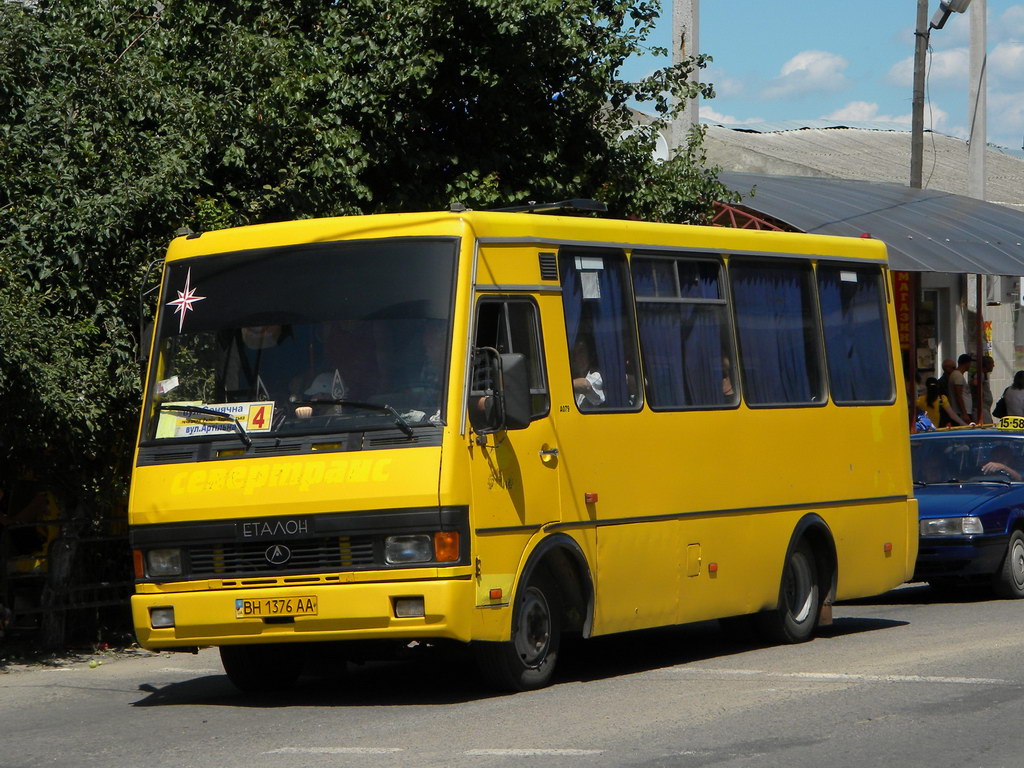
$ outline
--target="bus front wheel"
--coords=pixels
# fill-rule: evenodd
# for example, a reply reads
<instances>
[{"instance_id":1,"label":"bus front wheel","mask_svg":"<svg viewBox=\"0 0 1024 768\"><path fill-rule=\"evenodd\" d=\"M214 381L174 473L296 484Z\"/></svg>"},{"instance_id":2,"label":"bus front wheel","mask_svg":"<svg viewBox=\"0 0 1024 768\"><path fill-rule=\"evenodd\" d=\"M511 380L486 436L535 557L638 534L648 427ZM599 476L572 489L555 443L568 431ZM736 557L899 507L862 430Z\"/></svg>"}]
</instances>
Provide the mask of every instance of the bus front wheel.
<instances>
[{"instance_id":1,"label":"bus front wheel","mask_svg":"<svg viewBox=\"0 0 1024 768\"><path fill-rule=\"evenodd\" d=\"M777 608L757 615L757 622L762 634L774 642L787 643L800 643L810 639L817 624L821 604L819 577L813 550L806 541L800 541L789 553L784 569Z\"/></svg>"},{"instance_id":2,"label":"bus front wheel","mask_svg":"<svg viewBox=\"0 0 1024 768\"><path fill-rule=\"evenodd\" d=\"M513 615L511 639L505 642L478 642L473 644L478 666L485 680L495 688L507 691L524 691L542 688L550 682L556 664L560 643L561 621L561 605L557 589L547 577L537 575L517 595Z\"/></svg>"},{"instance_id":3,"label":"bus front wheel","mask_svg":"<svg viewBox=\"0 0 1024 768\"><path fill-rule=\"evenodd\" d=\"M302 655L295 646L290 647L285 644L221 646L219 650L223 667L230 681L242 692L250 694L262 694L285 690L295 683L302 670Z\"/></svg>"}]
</instances>

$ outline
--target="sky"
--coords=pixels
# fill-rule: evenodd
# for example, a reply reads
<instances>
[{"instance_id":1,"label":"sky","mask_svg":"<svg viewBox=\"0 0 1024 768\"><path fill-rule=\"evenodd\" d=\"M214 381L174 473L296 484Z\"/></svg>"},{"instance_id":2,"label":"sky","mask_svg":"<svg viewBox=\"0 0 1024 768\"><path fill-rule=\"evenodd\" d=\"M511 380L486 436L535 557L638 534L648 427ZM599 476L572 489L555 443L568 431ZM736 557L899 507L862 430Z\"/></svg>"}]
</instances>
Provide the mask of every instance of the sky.
<instances>
[{"instance_id":1,"label":"sky","mask_svg":"<svg viewBox=\"0 0 1024 768\"><path fill-rule=\"evenodd\" d=\"M714 58L700 80L714 84L716 98L701 103L701 117L729 124L780 120L893 121L898 129L910 130L916 0L700 0L699 50ZM1017 149L1024 148L1024 1L988 0L987 143ZM970 7L965 14L953 13L942 29L931 31L925 109L925 127L950 136L968 137ZM661 65L667 60L647 55L629 59L621 72L624 79L637 79ZM671 0L663 0L663 19L648 44L669 48L671 38ZM939 7L939 0L929 0L929 20Z\"/></svg>"}]
</instances>

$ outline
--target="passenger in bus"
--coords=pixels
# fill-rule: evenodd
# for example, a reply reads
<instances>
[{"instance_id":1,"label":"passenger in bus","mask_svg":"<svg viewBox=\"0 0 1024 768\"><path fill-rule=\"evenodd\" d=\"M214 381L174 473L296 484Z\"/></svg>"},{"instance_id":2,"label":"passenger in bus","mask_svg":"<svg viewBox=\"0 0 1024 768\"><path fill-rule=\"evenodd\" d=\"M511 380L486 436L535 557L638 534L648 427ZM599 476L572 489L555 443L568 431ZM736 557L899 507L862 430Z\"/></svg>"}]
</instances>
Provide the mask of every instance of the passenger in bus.
<instances>
[{"instance_id":1,"label":"passenger in bus","mask_svg":"<svg viewBox=\"0 0 1024 768\"><path fill-rule=\"evenodd\" d=\"M308 374L309 365L291 327L279 324L245 326L240 328L229 347L225 376L225 387L228 396L233 402L248 399L285 401L301 392L303 381Z\"/></svg>"},{"instance_id":2,"label":"passenger in bus","mask_svg":"<svg viewBox=\"0 0 1024 768\"><path fill-rule=\"evenodd\" d=\"M988 475L1000 473L1006 474L1011 479L1016 482L1022 481L1022 474L1011 465L1019 464L1018 459L1010 445L1001 444L993 447L989 453L989 460L981 466L981 472Z\"/></svg>"},{"instance_id":3,"label":"passenger in bus","mask_svg":"<svg viewBox=\"0 0 1024 768\"><path fill-rule=\"evenodd\" d=\"M731 360L726 356L722 356L722 392L725 402L732 402L735 394L734 388L731 379Z\"/></svg>"},{"instance_id":4,"label":"passenger in bus","mask_svg":"<svg viewBox=\"0 0 1024 768\"><path fill-rule=\"evenodd\" d=\"M573 389L576 396L576 403L578 407L583 408L585 404L590 407L601 406L605 401L605 395L603 389L603 379L601 373L593 368L589 342L584 337L579 337L574 344L572 352L571 367L573 378Z\"/></svg>"}]
</instances>

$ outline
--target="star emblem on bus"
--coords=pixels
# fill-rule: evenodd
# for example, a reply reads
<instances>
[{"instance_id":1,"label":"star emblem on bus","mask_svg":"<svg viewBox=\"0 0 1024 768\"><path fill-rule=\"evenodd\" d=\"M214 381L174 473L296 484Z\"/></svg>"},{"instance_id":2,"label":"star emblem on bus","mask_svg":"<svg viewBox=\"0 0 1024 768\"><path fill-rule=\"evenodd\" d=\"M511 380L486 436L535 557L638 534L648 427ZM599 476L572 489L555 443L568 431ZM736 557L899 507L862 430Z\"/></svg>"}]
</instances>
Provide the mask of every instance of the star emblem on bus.
<instances>
[{"instance_id":1,"label":"star emblem on bus","mask_svg":"<svg viewBox=\"0 0 1024 768\"><path fill-rule=\"evenodd\" d=\"M191 271L189 267L186 278L184 289L177 291L178 298L167 303L169 307L170 305L175 307L174 313L179 314L179 334L182 330L186 311L194 311L193 304L206 298L195 295L197 288L190 285Z\"/></svg>"}]
</instances>

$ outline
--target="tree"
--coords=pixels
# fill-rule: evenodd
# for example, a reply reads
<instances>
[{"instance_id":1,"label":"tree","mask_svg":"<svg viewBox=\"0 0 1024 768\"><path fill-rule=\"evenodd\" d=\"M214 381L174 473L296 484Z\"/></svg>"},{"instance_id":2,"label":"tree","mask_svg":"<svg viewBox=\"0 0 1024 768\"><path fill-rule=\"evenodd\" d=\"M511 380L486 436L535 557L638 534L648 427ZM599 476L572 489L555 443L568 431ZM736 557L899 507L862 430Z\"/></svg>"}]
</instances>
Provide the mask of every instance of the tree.
<instances>
[{"instance_id":1,"label":"tree","mask_svg":"<svg viewBox=\"0 0 1024 768\"><path fill-rule=\"evenodd\" d=\"M32 474L100 513L124 492L139 399L139 370L134 361L139 279L181 225L201 229L295 218L386 211L446 208L454 200L475 208L585 196L606 200L614 214L678 221L702 221L715 199L733 199L703 164L700 130L692 132L688 151L663 164L652 161L653 132L633 129L628 103L651 102L661 121L672 117L671 97L712 93L709 86L686 83L705 63L704 57L661 70L639 84L622 82L618 74L624 59L645 47L659 8L653 0L252 0L133 2L129 0L27 1L0 5L0 267L0 445L4 453L1 483Z\"/></svg>"}]
</instances>

